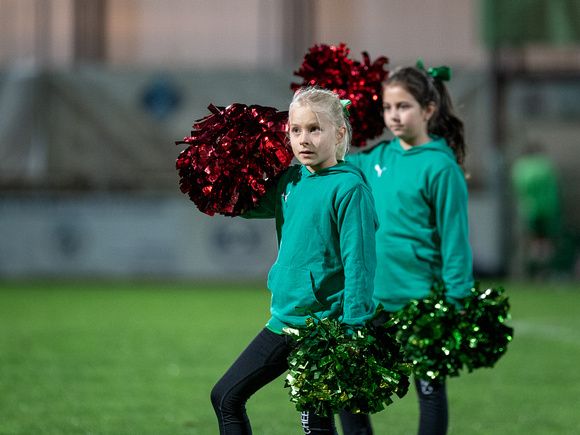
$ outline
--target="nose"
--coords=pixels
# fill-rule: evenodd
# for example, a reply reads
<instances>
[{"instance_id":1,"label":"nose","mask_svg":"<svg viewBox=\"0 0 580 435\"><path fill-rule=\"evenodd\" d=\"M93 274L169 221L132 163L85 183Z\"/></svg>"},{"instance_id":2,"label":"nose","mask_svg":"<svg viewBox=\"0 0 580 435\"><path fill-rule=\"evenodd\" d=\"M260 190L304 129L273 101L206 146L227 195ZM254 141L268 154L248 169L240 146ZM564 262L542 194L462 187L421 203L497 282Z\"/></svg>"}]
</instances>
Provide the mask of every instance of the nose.
<instances>
[{"instance_id":1,"label":"nose","mask_svg":"<svg viewBox=\"0 0 580 435\"><path fill-rule=\"evenodd\" d=\"M384 113L386 118L393 119L398 119L398 111L394 109L388 109L390 110L385 110L385 112Z\"/></svg>"},{"instance_id":2,"label":"nose","mask_svg":"<svg viewBox=\"0 0 580 435\"><path fill-rule=\"evenodd\" d=\"M302 144L308 143L309 139L308 132L306 131L302 131L300 134L299 139L299 143Z\"/></svg>"}]
</instances>

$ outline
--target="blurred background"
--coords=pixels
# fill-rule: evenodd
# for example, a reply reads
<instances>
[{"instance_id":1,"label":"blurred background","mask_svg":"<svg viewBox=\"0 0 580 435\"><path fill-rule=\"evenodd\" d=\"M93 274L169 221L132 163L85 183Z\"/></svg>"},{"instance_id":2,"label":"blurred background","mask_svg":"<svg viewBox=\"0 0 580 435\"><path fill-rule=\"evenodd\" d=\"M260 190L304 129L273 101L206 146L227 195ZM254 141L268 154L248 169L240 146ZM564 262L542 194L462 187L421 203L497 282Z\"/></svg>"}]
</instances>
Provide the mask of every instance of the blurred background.
<instances>
[{"instance_id":1,"label":"blurred background","mask_svg":"<svg viewBox=\"0 0 580 435\"><path fill-rule=\"evenodd\" d=\"M448 85L458 113L466 125L470 226L476 276L506 276L539 279L580 279L578 255L580 235L580 39L580 0L241 0L0 0L0 279L45 277L253 278L264 279L277 253L273 222L205 216L180 192L175 160L183 147L174 144L190 133L194 121L208 114L207 105L260 104L286 110L292 94L290 86L306 52L315 44L347 44L353 59L389 57L389 69L423 60L426 67L450 65L454 76Z\"/></svg>"}]
</instances>

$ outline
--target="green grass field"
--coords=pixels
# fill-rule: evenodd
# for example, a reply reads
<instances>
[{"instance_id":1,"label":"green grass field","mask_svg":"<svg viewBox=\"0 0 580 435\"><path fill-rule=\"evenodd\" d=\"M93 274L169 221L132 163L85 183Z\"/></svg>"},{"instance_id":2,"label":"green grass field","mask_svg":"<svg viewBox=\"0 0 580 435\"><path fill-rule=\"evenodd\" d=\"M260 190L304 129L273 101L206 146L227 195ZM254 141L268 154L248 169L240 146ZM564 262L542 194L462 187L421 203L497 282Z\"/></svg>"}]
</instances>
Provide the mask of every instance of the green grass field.
<instances>
[{"instance_id":1,"label":"green grass field","mask_svg":"<svg viewBox=\"0 0 580 435\"><path fill-rule=\"evenodd\" d=\"M217 434L217 424L209 399L211 387L268 319L269 293L262 284L126 283L5 283L0 283L0 434ZM451 379L448 385L451 434L580 434L577 402L580 391L580 373L577 367L580 356L580 285L560 284L517 284L505 282L504 286L510 299L515 337L506 354L493 369L483 369ZM300 435L299 415L290 404L282 377L249 399L248 411L256 435ZM416 434L418 416L415 392L410 392L373 418L376 434Z\"/></svg>"}]
</instances>

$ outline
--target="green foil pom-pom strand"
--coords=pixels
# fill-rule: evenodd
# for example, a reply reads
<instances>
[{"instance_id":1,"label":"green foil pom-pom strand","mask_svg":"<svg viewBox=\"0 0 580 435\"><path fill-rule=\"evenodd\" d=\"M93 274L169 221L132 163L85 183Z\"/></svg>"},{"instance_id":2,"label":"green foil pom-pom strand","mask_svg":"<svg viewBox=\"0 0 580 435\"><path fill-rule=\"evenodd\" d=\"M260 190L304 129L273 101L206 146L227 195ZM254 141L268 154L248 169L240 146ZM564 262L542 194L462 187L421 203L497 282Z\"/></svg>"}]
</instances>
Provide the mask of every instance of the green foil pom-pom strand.
<instances>
[{"instance_id":1,"label":"green foil pom-pom strand","mask_svg":"<svg viewBox=\"0 0 580 435\"><path fill-rule=\"evenodd\" d=\"M325 318L321 320L313 316L307 320L305 329L284 329L287 333L297 340L297 344L288 357L289 371L284 386L290 388L289 395L297 410L314 412L321 416L328 416L343 409L349 412L369 414L379 412L394 401L390 397L394 394L402 398L408 391L412 366L404 361L404 355L394 336L395 330L393 321L376 326L371 319L362 328L353 330L347 328L336 320ZM377 315L383 309L379 308Z\"/></svg>"}]
</instances>

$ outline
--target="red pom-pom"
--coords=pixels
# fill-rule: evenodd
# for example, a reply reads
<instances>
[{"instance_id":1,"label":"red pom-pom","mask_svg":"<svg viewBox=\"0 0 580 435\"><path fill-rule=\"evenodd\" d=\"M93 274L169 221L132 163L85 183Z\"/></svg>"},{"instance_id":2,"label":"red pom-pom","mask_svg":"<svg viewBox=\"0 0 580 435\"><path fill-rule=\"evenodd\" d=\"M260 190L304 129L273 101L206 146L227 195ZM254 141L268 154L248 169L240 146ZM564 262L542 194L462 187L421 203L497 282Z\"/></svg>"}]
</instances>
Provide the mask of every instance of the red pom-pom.
<instances>
[{"instance_id":1,"label":"red pom-pom","mask_svg":"<svg viewBox=\"0 0 580 435\"><path fill-rule=\"evenodd\" d=\"M349 50L342 42L338 47L325 45L314 45L306 55L300 69L293 74L303 78L302 84L292 83L290 88L294 91L303 86L311 86L316 85L336 92L341 99L350 99L353 104L349 107L350 119L353 130L352 146L364 147L367 140L380 136L385 127L382 115L381 85L388 73L384 68L388 61L387 57L380 57L372 63L368 54L363 51L363 61L359 62L348 58Z\"/></svg>"},{"instance_id":2,"label":"red pom-pom","mask_svg":"<svg viewBox=\"0 0 580 435\"><path fill-rule=\"evenodd\" d=\"M286 135L288 112L279 112L274 108L255 105L233 104L227 107L208 106L211 114L196 122L190 136L175 144L189 144L188 148L181 152L176 162L176 167L180 177L180 188L183 194L187 193L199 210L209 215L220 214L228 216L236 216L256 206L257 201L279 174L290 166L293 156L291 149L286 140Z\"/></svg>"}]
</instances>

